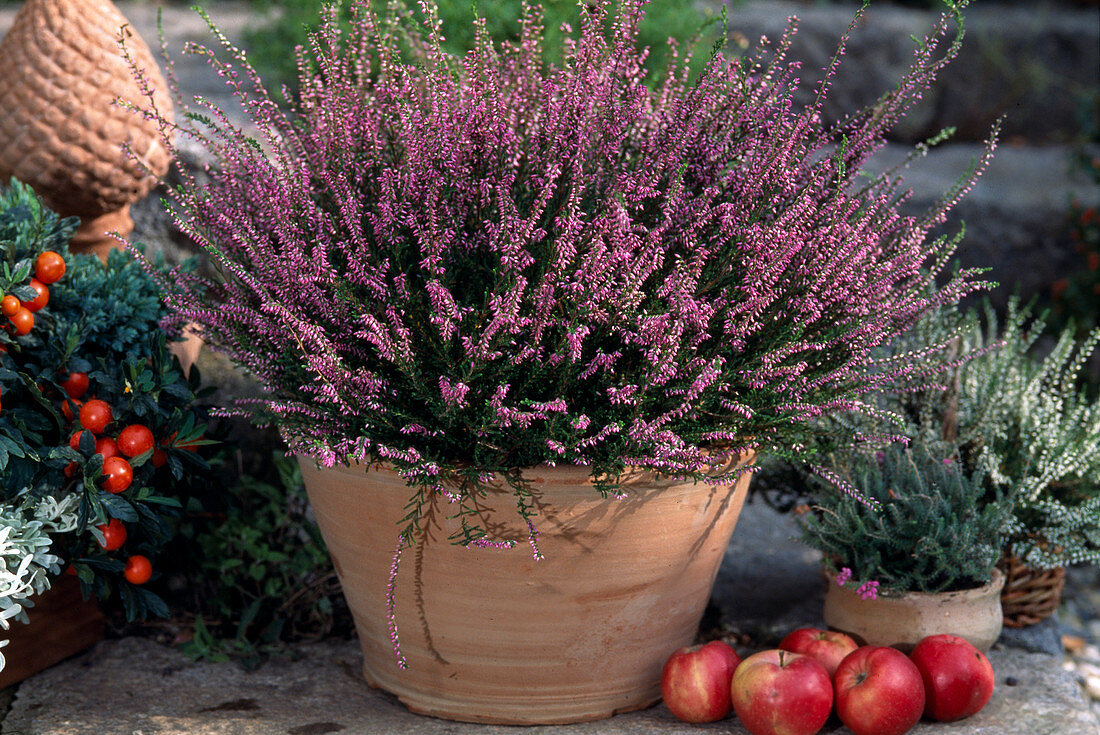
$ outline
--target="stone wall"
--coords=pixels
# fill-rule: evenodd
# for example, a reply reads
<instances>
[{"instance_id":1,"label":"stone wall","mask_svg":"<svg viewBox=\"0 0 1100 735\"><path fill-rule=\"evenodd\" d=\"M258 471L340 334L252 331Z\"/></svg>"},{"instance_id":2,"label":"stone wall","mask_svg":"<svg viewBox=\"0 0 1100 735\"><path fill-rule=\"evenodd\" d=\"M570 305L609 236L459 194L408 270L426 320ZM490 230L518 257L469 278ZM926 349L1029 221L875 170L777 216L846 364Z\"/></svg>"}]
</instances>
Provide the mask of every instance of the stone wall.
<instances>
[{"instance_id":1,"label":"stone wall","mask_svg":"<svg viewBox=\"0 0 1100 735\"><path fill-rule=\"evenodd\" d=\"M1100 205L1100 187L1071 168L1071 158L1083 143L1089 126L1100 128L1094 105L1089 115L1086 100L1097 101L1100 74L1100 7L1046 2L1011 3L981 0L967 10L967 37L962 52L917 110L894 132L897 143L884 150L871 167L883 167L902 158L912 143L950 124L960 129L954 142L933 151L905 174L914 194L908 206L915 212L924 208L964 173L997 116L1005 116L1000 148L988 172L952 215L948 232L965 220L968 234L958 254L964 266L992 266L991 278L1002 283L994 298L1001 304L1018 285L1024 295L1046 293L1051 283L1083 265L1067 239L1067 208L1072 199ZM905 70L914 45L909 35L924 36L937 14L875 0L853 37L831 95L830 114L850 111L892 88ZM729 30L735 44L741 39L778 38L791 14L800 17L800 30L791 53L802 62L808 81L827 63L856 6L763 0L729 0ZM178 56L186 40L211 41L202 21L191 11L176 5L164 9L168 47L178 54L177 71L186 93L206 96L236 111L222 84L196 57ZM175 261L194 252L194 246L167 218L160 203L163 188L135 206L136 238ZM243 3L215 3L210 10L215 21L234 39L251 20ZM149 4L119 2L121 9L148 40L156 38L156 12ZM184 160L196 172L206 163L199 148L186 146ZM14 9L0 9L0 31L9 25ZM705 0L712 11L720 6L720 0Z\"/></svg>"},{"instance_id":2,"label":"stone wall","mask_svg":"<svg viewBox=\"0 0 1100 735\"><path fill-rule=\"evenodd\" d=\"M965 10L965 39L959 56L945 71L936 86L896 130L897 140L920 141L948 126L958 127L958 140L975 141L986 138L993 123L1003 115L1003 140L1040 144L1077 142L1085 126L1095 125L1100 91L1100 8L1047 2L1010 3L980 0ZM834 116L864 106L895 86L912 58L914 43L911 36L925 37L940 13L903 7L875 0L850 40L840 73L831 92L827 112ZM854 17L855 4L814 4L784 0L726 0L731 36L754 45L761 35L778 40L790 15L799 18L799 31L792 48L793 57L802 61L806 80L818 79L835 50L839 38Z\"/></svg>"}]
</instances>

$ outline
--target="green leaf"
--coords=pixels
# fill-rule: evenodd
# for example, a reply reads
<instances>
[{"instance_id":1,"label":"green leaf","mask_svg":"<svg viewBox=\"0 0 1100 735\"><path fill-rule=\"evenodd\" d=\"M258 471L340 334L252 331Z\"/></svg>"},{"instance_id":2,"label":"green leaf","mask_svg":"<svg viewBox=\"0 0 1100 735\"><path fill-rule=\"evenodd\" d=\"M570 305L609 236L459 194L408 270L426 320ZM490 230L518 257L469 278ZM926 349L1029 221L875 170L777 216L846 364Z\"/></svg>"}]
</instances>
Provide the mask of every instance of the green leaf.
<instances>
[{"instance_id":1,"label":"green leaf","mask_svg":"<svg viewBox=\"0 0 1100 735\"><path fill-rule=\"evenodd\" d=\"M119 495L110 493L105 491L101 491L99 497L99 501L107 511L108 515L128 523L134 523L139 521L139 514L133 505L125 499Z\"/></svg>"}]
</instances>

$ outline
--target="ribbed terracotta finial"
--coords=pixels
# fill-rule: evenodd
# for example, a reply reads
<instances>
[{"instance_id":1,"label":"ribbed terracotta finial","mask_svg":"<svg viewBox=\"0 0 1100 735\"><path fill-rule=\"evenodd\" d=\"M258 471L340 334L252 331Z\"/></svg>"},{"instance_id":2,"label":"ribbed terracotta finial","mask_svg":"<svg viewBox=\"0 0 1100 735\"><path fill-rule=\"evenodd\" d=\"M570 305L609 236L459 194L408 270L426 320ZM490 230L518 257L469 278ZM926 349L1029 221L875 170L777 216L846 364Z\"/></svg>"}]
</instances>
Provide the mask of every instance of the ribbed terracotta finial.
<instances>
[{"instance_id":1,"label":"ribbed terracotta finial","mask_svg":"<svg viewBox=\"0 0 1100 735\"><path fill-rule=\"evenodd\" d=\"M166 171L171 157L160 139L156 121L147 120L117 104L118 99L146 109L149 105L119 47L120 33L126 32L126 47L140 68L144 69L157 111L170 120L173 110L166 83L149 49L110 0L26 0L0 45L0 181L15 177L30 185L50 207L63 216L79 216L83 222L72 243L73 252L93 252L105 259L108 250L121 244L105 233L115 231L127 236L133 228L129 205L147 194ZM153 174L144 171L122 151L127 144Z\"/></svg>"}]
</instances>

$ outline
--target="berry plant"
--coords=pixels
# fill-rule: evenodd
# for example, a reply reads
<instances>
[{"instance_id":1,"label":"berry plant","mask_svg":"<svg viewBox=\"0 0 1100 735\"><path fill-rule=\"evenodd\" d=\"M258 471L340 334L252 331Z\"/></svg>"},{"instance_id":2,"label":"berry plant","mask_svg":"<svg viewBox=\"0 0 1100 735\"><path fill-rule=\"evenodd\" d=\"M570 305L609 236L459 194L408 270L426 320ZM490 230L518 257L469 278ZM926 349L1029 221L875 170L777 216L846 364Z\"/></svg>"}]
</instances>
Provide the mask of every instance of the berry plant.
<instances>
[{"instance_id":1,"label":"berry plant","mask_svg":"<svg viewBox=\"0 0 1100 735\"><path fill-rule=\"evenodd\" d=\"M0 189L0 307L6 320L0 334L0 544L5 544L4 562L14 582L0 589L2 618L21 617L28 596L48 589L50 580L62 572L77 575L85 592L106 600L117 594L129 619L169 613L163 600L146 586L157 579L156 559L171 533L169 519L182 505L167 492L185 472L205 471L206 463L194 450L205 441L201 412L194 406L198 375L185 379L157 323L163 314L155 282L136 261L116 250L105 263L92 256L69 254L67 244L77 222L60 219L41 204L29 188L13 181L10 189Z\"/></svg>"}]
</instances>

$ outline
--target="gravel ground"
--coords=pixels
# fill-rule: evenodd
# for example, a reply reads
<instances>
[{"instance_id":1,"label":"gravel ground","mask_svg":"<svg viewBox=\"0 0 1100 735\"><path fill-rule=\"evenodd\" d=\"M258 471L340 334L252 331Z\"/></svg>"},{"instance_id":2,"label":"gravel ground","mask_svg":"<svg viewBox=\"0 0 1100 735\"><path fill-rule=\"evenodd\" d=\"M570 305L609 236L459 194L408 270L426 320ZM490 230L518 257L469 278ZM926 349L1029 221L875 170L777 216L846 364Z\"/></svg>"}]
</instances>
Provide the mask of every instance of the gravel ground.
<instances>
[{"instance_id":1,"label":"gravel ground","mask_svg":"<svg viewBox=\"0 0 1100 735\"><path fill-rule=\"evenodd\" d=\"M1100 718L1100 568L1089 566L1068 569L1062 605L1058 613L1065 653L1064 669L1074 673L1092 703L1093 710Z\"/></svg>"}]
</instances>

